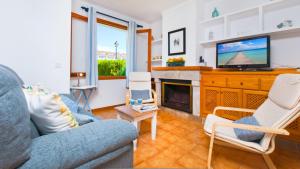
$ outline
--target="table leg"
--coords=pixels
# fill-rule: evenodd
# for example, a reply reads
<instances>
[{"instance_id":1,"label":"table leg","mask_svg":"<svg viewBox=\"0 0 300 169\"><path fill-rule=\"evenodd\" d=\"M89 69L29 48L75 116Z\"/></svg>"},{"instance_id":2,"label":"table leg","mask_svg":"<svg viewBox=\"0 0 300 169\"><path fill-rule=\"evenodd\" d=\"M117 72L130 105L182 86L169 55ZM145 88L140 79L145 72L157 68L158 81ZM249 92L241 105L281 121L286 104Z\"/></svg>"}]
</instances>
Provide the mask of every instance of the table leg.
<instances>
[{"instance_id":1,"label":"table leg","mask_svg":"<svg viewBox=\"0 0 300 169\"><path fill-rule=\"evenodd\" d=\"M117 119L120 120L121 120L121 117L119 113L117 113Z\"/></svg>"},{"instance_id":2,"label":"table leg","mask_svg":"<svg viewBox=\"0 0 300 169\"><path fill-rule=\"evenodd\" d=\"M83 94L85 101L84 108L85 110L87 106L87 110L91 113L92 113L89 103L89 99L93 91L93 89L87 91L89 92L87 96L86 91L82 91L83 93Z\"/></svg>"},{"instance_id":3,"label":"table leg","mask_svg":"<svg viewBox=\"0 0 300 169\"><path fill-rule=\"evenodd\" d=\"M141 121L137 123L137 127L138 133L140 132Z\"/></svg>"},{"instance_id":4,"label":"table leg","mask_svg":"<svg viewBox=\"0 0 300 169\"><path fill-rule=\"evenodd\" d=\"M151 127L151 132L152 140L155 140L156 138L157 123L157 111L155 111L153 117L152 116Z\"/></svg>"},{"instance_id":5,"label":"table leg","mask_svg":"<svg viewBox=\"0 0 300 169\"><path fill-rule=\"evenodd\" d=\"M136 150L137 146L137 140L136 138L133 142L134 146L134 152ZM136 121L134 121L132 122L135 127L138 128L138 122Z\"/></svg>"},{"instance_id":6,"label":"table leg","mask_svg":"<svg viewBox=\"0 0 300 169\"><path fill-rule=\"evenodd\" d=\"M82 91L79 91L79 96L78 96L76 101L77 107L79 105L82 95Z\"/></svg>"}]
</instances>

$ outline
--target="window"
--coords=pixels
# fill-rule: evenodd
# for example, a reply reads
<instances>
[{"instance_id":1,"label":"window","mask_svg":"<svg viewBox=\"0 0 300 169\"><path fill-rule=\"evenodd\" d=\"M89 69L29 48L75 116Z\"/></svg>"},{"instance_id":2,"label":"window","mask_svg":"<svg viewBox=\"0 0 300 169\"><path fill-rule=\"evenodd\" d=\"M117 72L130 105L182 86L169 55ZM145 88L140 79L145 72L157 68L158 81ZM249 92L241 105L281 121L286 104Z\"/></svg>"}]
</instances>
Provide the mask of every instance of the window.
<instances>
[{"instance_id":1,"label":"window","mask_svg":"<svg viewBox=\"0 0 300 169\"><path fill-rule=\"evenodd\" d=\"M125 76L126 74L126 57L127 37L128 35L127 30L120 29L102 24L98 24L97 27L97 47L98 69L98 74L100 78L104 76L107 77L116 77Z\"/></svg>"}]
</instances>

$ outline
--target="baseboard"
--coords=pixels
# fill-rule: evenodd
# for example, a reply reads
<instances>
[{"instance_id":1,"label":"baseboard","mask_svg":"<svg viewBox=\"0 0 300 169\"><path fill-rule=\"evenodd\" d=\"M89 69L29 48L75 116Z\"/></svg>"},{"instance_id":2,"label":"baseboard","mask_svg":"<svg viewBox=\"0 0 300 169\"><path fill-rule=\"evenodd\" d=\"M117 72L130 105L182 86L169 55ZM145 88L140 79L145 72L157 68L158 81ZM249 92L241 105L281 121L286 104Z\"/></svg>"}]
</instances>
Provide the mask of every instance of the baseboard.
<instances>
[{"instance_id":1,"label":"baseboard","mask_svg":"<svg viewBox=\"0 0 300 169\"><path fill-rule=\"evenodd\" d=\"M108 109L112 109L112 108L125 105L125 103L123 104L121 104L109 106L95 109L92 109L92 111L99 111Z\"/></svg>"}]
</instances>

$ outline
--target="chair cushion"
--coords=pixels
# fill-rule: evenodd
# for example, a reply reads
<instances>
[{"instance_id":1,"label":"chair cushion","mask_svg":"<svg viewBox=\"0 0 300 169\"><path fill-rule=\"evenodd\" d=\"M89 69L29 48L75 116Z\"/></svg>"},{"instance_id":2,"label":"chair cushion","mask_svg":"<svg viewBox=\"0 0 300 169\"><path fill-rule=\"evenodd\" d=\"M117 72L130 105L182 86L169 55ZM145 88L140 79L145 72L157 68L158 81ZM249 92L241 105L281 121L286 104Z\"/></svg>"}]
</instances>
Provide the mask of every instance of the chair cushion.
<instances>
[{"instance_id":1,"label":"chair cushion","mask_svg":"<svg viewBox=\"0 0 300 169\"><path fill-rule=\"evenodd\" d=\"M264 133L260 132L247 130L236 128L234 128L234 131L237 137L242 140L245 141L253 142L257 142L261 140L264 136ZM241 124L245 124L249 125L260 126L258 122L255 117L251 116L247 117L245 117L235 121L232 123Z\"/></svg>"},{"instance_id":2,"label":"chair cushion","mask_svg":"<svg viewBox=\"0 0 300 169\"><path fill-rule=\"evenodd\" d=\"M18 168L19 166L30 158L31 145L32 141L31 139L30 118L27 107L26 100L23 93L21 88L21 84L17 77L9 70L2 66L0 66L0 134L0 168Z\"/></svg>"},{"instance_id":3,"label":"chair cushion","mask_svg":"<svg viewBox=\"0 0 300 169\"><path fill-rule=\"evenodd\" d=\"M36 92L35 90L25 89L22 91L24 91L27 101L29 111L32 119L36 125L41 134L44 135L63 131L78 127L78 123L67 106L63 103L59 95L55 93L50 93Z\"/></svg>"},{"instance_id":4,"label":"chair cushion","mask_svg":"<svg viewBox=\"0 0 300 169\"><path fill-rule=\"evenodd\" d=\"M229 127L222 127L220 126L216 128L216 136L217 138L229 143L234 143L242 145L256 149L263 152L267 150L258 143L254 142L249 142L238 139L234 132L234 129ZM232 123L232 121L224 118L219 117L215 115L209 114L205 120L204 129L206 133L206 134L210 135L212 132L212 128L213 124L219 122Z\"/></svg>"},{"instance_id":5,"label":"chair cushion","mask_svg":"<svg viewBox=\"0 0 300 169\"><path fill-rule=\"evenodd\" d=\"M269 93L269 97L273 102L282 107L290 110L294 108L300 101L300 74L282 74L277 77Z\"/></svg>"},{"instance_id":6,"label":"chair cushion","mask_svg":"<svg viewBox=\"0 0 300 169\"><path fill-rule=\"evenodd\" d=\"M140 99L147 100L151 99L151 98L149 90L130 90L131 95L131 99L135 100Z\"/></svg>"},{"instance_id":7,"label":"chair cushion","mask_svg":"<svg viewBox=\"0 0 300 169\"><path fill-rule=\"evenodd\" d=\"M149 72L131 72L129 75L129 81L140 82L147 82L151 81L151 73Z\"/></svg>"}]
</instances>

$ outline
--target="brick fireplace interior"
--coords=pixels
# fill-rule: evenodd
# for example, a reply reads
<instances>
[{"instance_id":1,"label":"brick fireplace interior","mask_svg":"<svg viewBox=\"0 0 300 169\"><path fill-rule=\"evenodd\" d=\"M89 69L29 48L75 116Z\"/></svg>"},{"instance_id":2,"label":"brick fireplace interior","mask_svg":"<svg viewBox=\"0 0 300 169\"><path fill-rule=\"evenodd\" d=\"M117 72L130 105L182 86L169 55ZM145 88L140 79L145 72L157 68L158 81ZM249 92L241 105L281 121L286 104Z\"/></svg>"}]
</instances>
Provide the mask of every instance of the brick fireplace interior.
<instances>
[{"instance_id":1,"label":"brick fireplace interior","mask_svg":"<svg viewBox=\"0 0 300 169\"><path fill-rule=\"evenodd\" d=\"M161 89L161 94L162 106L178 110L192 114L193 110L193 104L192 106L193 100L192 101L193 96L192 85L190 80L175 80L161 79Z\"/></svg>"}]
</instances>

